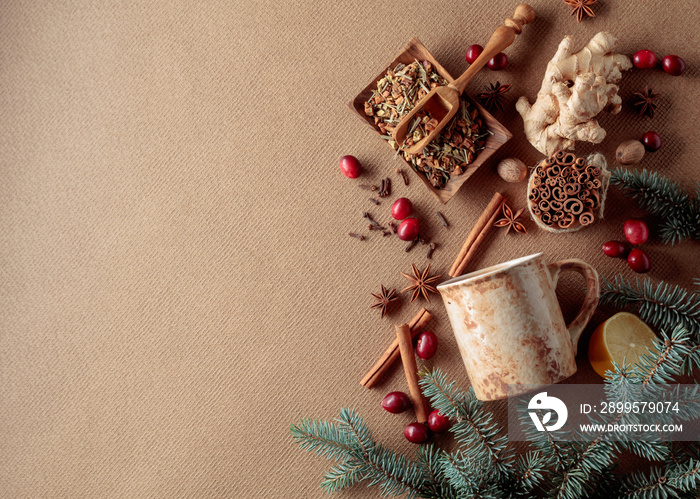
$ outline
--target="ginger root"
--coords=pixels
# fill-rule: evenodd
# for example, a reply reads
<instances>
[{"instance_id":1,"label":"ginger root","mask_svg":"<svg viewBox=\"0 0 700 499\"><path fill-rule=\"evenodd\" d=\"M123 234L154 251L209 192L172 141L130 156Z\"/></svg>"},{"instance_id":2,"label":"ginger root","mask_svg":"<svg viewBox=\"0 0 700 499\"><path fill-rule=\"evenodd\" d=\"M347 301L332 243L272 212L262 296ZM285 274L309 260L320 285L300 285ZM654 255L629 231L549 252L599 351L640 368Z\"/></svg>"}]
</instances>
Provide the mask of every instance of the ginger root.
<instances>
[{"instance_id":1,"label":"ginger root","mask_svg":"<svg viewBox=\"0 0 700 499\"><path fill-rule=\"evenodd\" d=\"M612 52L617 40L611 33L601 32L593 37L585 47L578 52L571 53L572 38L568 36L562 40L555 55L549 63L536 101L531 105L524 95L515 104L524 121L524 131L529 142L544 155L551 156L556 150L573 150L576 141L588 141L596 144L601 142L605 136L605 131L594 118L601 110L606 109L614 114L620 111L622 102L618 92L622 71L630 69L633 65L627 56Z\"/></svg>"}]
</instances>

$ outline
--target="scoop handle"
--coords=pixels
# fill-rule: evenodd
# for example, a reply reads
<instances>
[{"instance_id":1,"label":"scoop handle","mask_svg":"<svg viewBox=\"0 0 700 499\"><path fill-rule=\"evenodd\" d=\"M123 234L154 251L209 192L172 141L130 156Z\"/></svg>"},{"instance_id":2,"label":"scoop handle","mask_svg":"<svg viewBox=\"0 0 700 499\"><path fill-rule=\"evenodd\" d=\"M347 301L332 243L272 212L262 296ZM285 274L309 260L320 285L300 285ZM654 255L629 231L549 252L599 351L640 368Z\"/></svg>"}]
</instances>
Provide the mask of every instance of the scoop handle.
<instances>
[{"instance_id":1,"label":"scoop handle","mask_svg":"<svg viewBox=\"0 0 700 499\"><path fill-rule=\"evenodd\" d=\"M504 25L500 26L495 30L481 54L459 78L447 86L455 89L460 95L468 83L491 58L512 44L516 36L522 32L522 26L531 23L535 18L535 11L529 4L521 4L517 6L513 17L505 20Z\"/></svg>"}]
</instances>

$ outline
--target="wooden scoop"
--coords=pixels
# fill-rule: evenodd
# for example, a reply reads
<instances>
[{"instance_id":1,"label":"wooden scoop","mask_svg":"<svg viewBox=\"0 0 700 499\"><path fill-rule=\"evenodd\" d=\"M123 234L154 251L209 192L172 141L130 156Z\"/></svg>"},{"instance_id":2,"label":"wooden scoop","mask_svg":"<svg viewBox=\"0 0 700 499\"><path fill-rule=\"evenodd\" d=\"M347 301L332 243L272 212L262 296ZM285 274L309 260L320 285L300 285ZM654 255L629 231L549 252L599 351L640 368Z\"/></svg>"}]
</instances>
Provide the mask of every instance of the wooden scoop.
<instances>
[{"instance_id":1,"label":"wooden scoop","mask_svg":"<svg viewBox=\"0 0 700 499\"><path fill-rule=\"evenodd\" d=\"M522 33L522 26L532 22L535 17L535 12L529 4L521 4L516 8L513 18L506 19L503 26L499 26L493 34L481 54L459 78L446 86L439 86L434 88L416 104L410 112L402 118L393 133L393 138L399 146L402 146L406 138L409 126L415 114L424 109L440 122L428 135L406 150L410 154L416 154L423 150L452 118L460 107L460 97L467 84L486 63L494 56L512 44L516 34Z\"/></svg>"}]
</instances>

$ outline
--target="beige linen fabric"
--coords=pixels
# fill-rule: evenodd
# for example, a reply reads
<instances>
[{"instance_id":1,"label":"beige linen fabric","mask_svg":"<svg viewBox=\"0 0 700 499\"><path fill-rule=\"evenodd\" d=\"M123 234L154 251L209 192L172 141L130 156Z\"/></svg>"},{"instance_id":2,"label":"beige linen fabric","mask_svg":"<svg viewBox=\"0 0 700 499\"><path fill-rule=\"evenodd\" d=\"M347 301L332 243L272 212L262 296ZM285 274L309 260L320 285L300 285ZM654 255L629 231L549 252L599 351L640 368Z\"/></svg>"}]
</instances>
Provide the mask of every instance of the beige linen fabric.
<instances>
[{"instance_id":1,"label":"beige linen fabric","mask_svg":"<svg viewBox=\"0 0 700 499\"><path fill-rule=\"evenodd\" d=\"M641 163L692 188L698 179L698 38L695 20L685 2L599 2L596 17L577 24L561 2L533 0L538 18L508 50L509 69L496 73L485 71L467 89L477 94L488 81L512 84L506 111L495 114L515 135L445 206L439 206L414 176L408 188L399 183L391 151L343 106L416 35L454 76L465 70L464 51L471 43L484 43L498 24L514 10L515 1L316 2L304 1L1 2L0 16L0 497L17 498L172 497L300 498L325 497L318 484L329 463L295 448L288 434L288 425L302 417L333 419L342 406L357 407L382 441L406 453L413 450L400 433L411 415L392 416L381 409L380 400L387 391L407 389L399 367L371 392L358 382L394 337L393 324L409 320L422 305L406 298L382 321L370 307L372 290L406 285L399 273L427 263L424 247L408 253L395 237L351 240L346 233L364 230L363 210L386 222L391 199L409 195L437 248L432 268L445 275L468 232L495 190L504 191L516 209L524 206L525 184L506 185L494 172L498 159L514 155L533 165L539 154L523 139L522 124L512 105L520 94L534 99L546 64L563 36L571 33L581 45L600 29L619 35L621 52L630 54L641 48L682 55L691 67L678 79L659 71L632 71L624 77L621 93L625 100L649 83L661 96L657 117L637 119L626 106L621 115L601 117L609 135L599 149L581 144L580 153L601 149L610 160L618 143L653 128L663 136L664 147ZM473 269L542 250L550 260L579 256L607 276L634 276L623 261L605 258L599 248L604 241L620 237L624 219L644 214L634 203L611 189L604 222L574 234L549 235L528 222L528 237L494 231L471 265ZM698 245L688 242L672 247L653 242L645 246L654 263L650 278L688 286L697 274ZM466 388L468 382L439 297L430 304L441 349L428 366L439 366ZM598 382L585 357L591 329L614 311L601 308L583 337L574 382ZM375 182L392 175L395 194L375 208L357 182ZM580 302L582 282L572 277L561 284L565 315L571 320ZM337 169L339 156L355 154L366 168L361 181L346 180ZM359 486L345 497L376 497L378 491ZM433 214L439 207L451 224L443 229ZM502 415L502 404L487 406Z\"/></svg>"}]
</instances>

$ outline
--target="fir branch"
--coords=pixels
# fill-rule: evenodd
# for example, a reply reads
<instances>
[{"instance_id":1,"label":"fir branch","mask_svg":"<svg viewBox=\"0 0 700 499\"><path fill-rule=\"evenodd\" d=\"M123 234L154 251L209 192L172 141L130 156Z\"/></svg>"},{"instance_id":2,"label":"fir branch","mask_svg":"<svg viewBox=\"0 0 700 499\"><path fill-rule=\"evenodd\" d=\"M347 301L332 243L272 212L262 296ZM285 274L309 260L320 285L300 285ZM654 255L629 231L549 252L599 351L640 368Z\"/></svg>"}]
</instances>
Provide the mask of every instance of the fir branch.
<instances>
[{"instance_id":1,"label":"fir branch","mask_svg":"<svg viewBox=\"0 0 700 499\"><path fill-rule=\"evenodd\" d=\"M366 458L374 449L375 444L372 435L371 431L354 409L342 408L338 420L340 431L345 432L354 444L353 448L360 449L362 457Z\"/></svg>"},{"instance_id":2,"label":"fir branch","mask_svg":"<svg viewBox=\"0 0 700 499\"><path fill-rule=\"evenodd\" d=\"M600 435L595 439L585 443L582 448L575 444L573 446L577 452L574 458L562 475L554 490L554 496L558 499L576 499L589 493L595 483L595 478L600 475L613 464L614 447Z\"/></svg>"},{"instance_id":3,"label":"fir branch","mask_svg":"<svg viewBox=\"0 0 700 499\"><path fill-rule=\"evenodd\" d=\"M325 474L321 486L329 492L339 491L361 480L369 480L371 485L379 485L382 495L400 495L406 493L410 499L423 494L423 486L425 479L419 466L405 457L376 444L367 425L354 410L342 409L339 416L337 426L329 422L303 419L297 424L289 426L292 437L302 450L313 451L325 458L343 461Z\"/></svg>"},{"instance_id":4,"label":"fir branch","mask_svg":"<svg viewBox=\"0 0 700 499\"><path fill-rule=\"evenodd\" d=\"M700 217L685 215L676 218L674 217L662 220L659 225L659 235L663 243L674 245L686 239L691 239L696 240L700 239L698 226L700 223Z\"/></svg>"},{"instance_id":5,"label":"fir branch","mask_svg":"<svg viewBox=\"0 0 700 499\"><path fill-rule=\"evenodd\" d=\"M419 446L417 450L417 463L421 470L425 478L422 497L429 499L459 499L459 494L443 476L443 464L441 458L445 452L433 444Z\"/></svg>"},{"instance_id":6,"label":"fir branch","mask_svg":"<svg viewBox=\"0 0 700 499\"><path fill-rule=\"evenodd\" d=\"M460 499L468 497L472 499L495 499L505 497L506 493L501 487L505 482L493 473L494 470L487 467L477 466L467 455L462 452L458 452L453 454L444 453L441 457L442 465L442 474L455 491Z\"/></svg>"},{"instance_id":7,"label":"fir branch","mask_svg":"<svg viewBox=\"0 0 700 499\"><path fill-rule=\"evenodd\" d=\"M655 286L647 278L640 283L639 279L636 280L636 287L632 287L622 276L617 275L612 283L603 278L603 285L601 291L601 304L609 304L621 308L629 308L638 312L642 320L657 328L670 330L679 325L696 335L700 335L700 294L690 292L679 286L674 286L662 281Z\"/></svg>"},{"instance_id":8,"label":"fir branch","mask_svg":"<svg viewBox=\"0 0 700 499\"><path fill-rule=\"evenodd\" d=\"M521 422L520 425L534 449L541 452L545 461L545 467L553 469L558 472L563 472L566 468L571 448L571 444L566 441L568 433L563 430L553 432L545 428L545 431L538 431L531 423L531 419L528 413L527 403L523 403L518 409L519 418ZM558 437L556 440L554 434Z\"/></svg>"},{"instance_id":9,"label":"fir branch","mask_svg":"<svg viewBox=\"0 0 700 499\"><path fill-rule=\"evenodd\" d=\"M661 340L656 341L654 348L640 358L641 362L634 367L623 364L622 366L615 365L615 370L606 381L606 391L610 400L616 402L631 396L630 390L636 388L637 393L658 386L664 385L673 380L673 376L679 374L684 355L688 354L689 333L679 325L670 336L663 334ZM605 440L603 433L576 451L572 464L567 467L558 486L556 497L569 499L592 492L589 488L591 479L603 474L606 468L611 467L616 448L631 450L648 458L663 458L669 455L670 445L659 442L622 442L613 444ZM628 498L643 499L665 495L666 489L659 491L653 473L649 476L641 474L628 477L623 484L623 494ZM613 423L618 422L624 415L620 412Z\"/></svg>"},{"instance_id":10,"label":"fir branch","mask_svg":"<svg viewBox=\"0 0 700 499\"><path fill-rule=\"evenodd\" d=\"M333 424L325 421L318 421L307 419L303 419L297 424L291 424L290 431L292 437L302 450L311 451L322 457L329 459L341 460L347 459L353 456L357 449L353 448L346 433Z\"/></svg>"},{"instance_id":11,"label":"fir branch","mask_svg":"<svg viewBox=\"0 0 700 499\"><path fill-rule=\"evenodd\" d=\"M670 451L666 459L666 464L670 466L671 465L679 465L685 454L685 450L680 444L676 442L672 442L670 445ZM691 457L690 455L686 457Z\"/></svg>"},{"instance_id":12,"label":"fir branch","mask_svg":"<svg viewBox=\"0 0 700 499\"><path fill-rule=\"evenodd\" d=\"M685 359L696 354L689 348L690 338L690 333L679 325L670 336L661 331L662 339L656 341L652 350L647 354L641 355L637 364L634 369L639 375L639 381L643 389L650 384L665 384L673 381L674 377L682 371L681 367Z\"/></svg>"},{"instance_id":13,"label":"fir branch","mask_svg":"<svg viewBox=\"0 0 700 499\"><path fill-rule=\"evenodd\" d=\"M516 490L516 494L528 497L532 497L532 491L542 483L544 475L547 471L546 460L540 452L534 452L530 451L525 454L520 456L515 466L513 480Z\"/></svg>"},{"instance_id":14,"label":"fir branch","mask_svg":"<svg viewBox=\"0 0 700 499\"><path fill-rule=\"evenodd\" d=\"M700 344L696 344L691 347L688 350L687 356L683 360L681 364L680 374L691 375L695 369L700 368Z\"/></svg>"},{"instance_id":15,"label":"fir branch","mask_svg":"<svg viewBox=\"0 0 700 499\"><path fill-rule=\"evenodd\" d=\"M668 483L671 486L683 491L689 492L700 486L700 461L693 459L689 459L686 463L680 464L676 466L667 473Z\"/></svg>"},{"instance_id":16,"label":"fir branch","mask_svg":"<svg viewBox=\"0 0 700 499\"><path fill-rule=\"evenodd\" d=\"M446 376L439 368L434 370L421 372L419 383L422 389L424 396L431 399L432 406L445 416L455 420L459 420L467 417L474 412L475 400L477 405L481 404L473 397L469 397L467 393L455 388L456 382L447 383Z\"/></svg>"},{"instance_id":17,"label":"fir branch","mask_svg":"<svg viewBox=\"0 0 700 499\"><path fill-rule=\"evenodd\" d=\"M447 384L445 374L437 368L432 371L423 373L419 382L423 390L424 395L431 401L432 406L446 416L457 421L451 429L460 445L464 448L466 457L477 465L495 466L498 473L504 476L511 470L513 458L511 453L507 452L506 447L508 442L507 435L498 436L501 431L491 414L483 409L483 405L476 397L471 387L465 392L455 388L454 382Z\"/></svg>"},{"instance_id":18,"label":"fir branch","mask_svg":"<svg viewBox=\"0 0 700 499\"><path fill-rule=\"evenodd\" d=\"M369 486L379 485L382 496L407 494L409 499L422 495L422 486L425 480L417 464L391 450L387 449L380 445L375 445L372 451L368 456L366 464L362 468L365 478L370 480Z\"/></svg>"},{"instance_id":19,"label":"fir branch","mask_svg":"<svg viewBox=\"0 0 700 499\"><path fill-rule=\"evenodd\" d=\"M700 344L694 342L689 331L679 325L668 335L664 330L660 331L661 338L656 339L653 346L640 356L636 365L624 364L620 366L614 363L615 371L608 371L609 375L606 379L606 391L609 397L621 402L638 400L640 391L656 386L662 386L673 381L675 376L692 373L693 367L700 365ZM683 397L686 401L695 398L695 395Z\"/></svg>"},{"instance_id":20,"label":"fir branch","mask_svg":"<svg viewBox=\"0 0 700 499\"><path fill-rule=\"evenodd\" d=\"M629 170L619 168L611 170L610 183L622 189L625 193L637 200L642 208L654 214L665 214L683 210L688 201L689 197L683 190L678 183L672 181L656 172Z\"/></svg>"},{"instance_id":21,"label":"fir branch","mask_svg":"<svg viewBox=\"0 0 700 499\"><path fill-rule=\"evenodd\" d=\"M419 446L417 450L417 461L427 479L430 486L437 489L439 482L439 477L441 473L441 465L440 458L442 451L433 444Z\"/></svg>"},{"instance_id":22,"label":"fir branch","mask_svg":"<svg viewBox=\"0 0 700 499\"><path fill-rule=\"evenodd\" d=\"M605 381L609 400L616 402L623 402L628 399L639 400L642 391L654 391L656 387L665 387L684 371L683 365L687 362L694 363L699 361L697 345L693 345L690 333L678 325L670 335L661 330L661 338L656 340L653 347L648 349L648 353L640 356L638 364L632 366L624 364L620 366L615 365L615 369ZM630 451L649 460L656 461L668 459L671 454L671 447L668 443L659 441L630 441L617 442L618 449ZM696 417L698 412L697 394L684 390L682 394L678 392L671 398L680 403L681 412L670 419L691 419Z\"/></svg>"},{"instance_id":23,"label":"fir branch","mask_svg":"<svg viewBox=\"0 0 700 499\"><path fill-rule=\"evenodd\" d=\"M596 479L596 483L594 484L594 488L591 492L590 499L606 499L617 498L619 495L619 489L620 485L619 480L619 475L615 474L615 470L618 466L614 464L608 468Z\"/></svg>"},{"instance_id":24,"label":"fir branch","mask_svg":"<svg viewBox=\"0 0 700 499\"><path fill-rule=\"evenodd\" d=\"M326 472L320 485L326 492L331 493L337 492L349 487L363 478L362 471L362 462L355 460L352 460L342 463L332 468Z\"/></svg>"},{"instance_id":25,"label":"fir branch","mask_svg":"<svg viewBox=\"0 0 700 499\"><path fill-rule=\"evenodd\" d=\"M649 442L642 440L626 440L618 443L621 450L625 450L650 461L661 461L667 459L670 454L670 445L666 442Z\"/></svg>"},{"instance_id":26,"label":"fir branch","mask_svg":"<svg viewBox=\"0 0 700 499\"><path fill-rule=\"evenodd\" d=\"M634 472L624 477L622 481L622 487L620 491L620 497L631 499L656 499L660 497L669 497L666 484L667 479L661 468L655 467L647 474L639 472ZM678 496L674 492L673 496Z\"/></svg>"},{"instance_id":27,"label":"fir branch","mask_svg":"<svg viewBox=\"0 0 700 499\"><path fill-rule=\"evenodd\" d=\"M449 482L452 487L462 494L473 494L479 489L479 480L474 474L475 468L471 460L461 455L460 453L450 454L445 453L441 458L442 473Z\"/></svg>"},{"instance_id":28,"label":"fir branch","mask_svg":"<svg viewBox=\"0 0 700 499\"><path fill-rule=\"evenodd\" d=\"M683 462L674 463L666 468L654 467L647 473L636 472L624 477L622 481L621 497L632 499L655 499L661 497L697 497L697 490L700 485L700 461L691 458Z\"/></svg>"},{"instance_id":29,"label":"fir branch","mask_svg":"<svg viewBox=\"0 0 700 499\"><path fill-rule=\"evenodd\" d=\"M613 169L611 173L610 182L621 189L626 194L637 200L642 208L662 218L660 234L664 242L674 244L686 238L700 239L700 205L697 198L693 199L678 184L655 172L649 172L645 169L638 171L619 169ZM696 191L700 193L700 183Z\"/></svg>"},{"instance_id":30,"label":"fir branch","mask_svg":"<svg viewBox=\"0 0 700 499\"><path fill-rule=\"evenodd\" d=\"M447 383L443 373L437 370L424 375L421 382L426 393L434 399L434 405L453 411L458 421L452 428L463 448L451 455L432 445L419 446L415 462L376 443L368 426L354 410L342 409L335 424L305 419L290 427L291 436L302 448L338 462L323 476L322 489L334 493L366 479L370 486L378 485L382 496L406 494L409 499L418 497L436 499L523 497L532 497L542 493L562 499L585 497L626 497L633 499L664 497L695 497L700 483L700 451L684 451L682 446L650 442L626 442L613 445L601 435L587 443L555 442L548 431L532 444L541 451L522 455L516 460L507 451L498 427L473 394L456 389L453 383ZM689 333L679 326L669 335L664 335L638 366L618 366L607 383L613 398L632 397L631 388L645 386L647 390L665 386L688 365L699 365L700 350ZM629 475L621 480L610 473L618 450L629 450L650 460L666 459L664 465L648 472ZM684 417L697 416L700 399L696 389Z\"/></svg>"}]
</instances>

